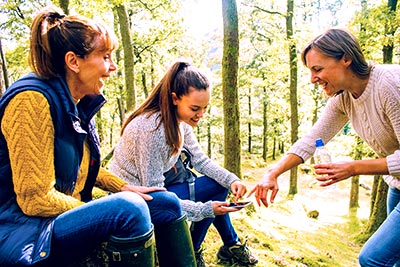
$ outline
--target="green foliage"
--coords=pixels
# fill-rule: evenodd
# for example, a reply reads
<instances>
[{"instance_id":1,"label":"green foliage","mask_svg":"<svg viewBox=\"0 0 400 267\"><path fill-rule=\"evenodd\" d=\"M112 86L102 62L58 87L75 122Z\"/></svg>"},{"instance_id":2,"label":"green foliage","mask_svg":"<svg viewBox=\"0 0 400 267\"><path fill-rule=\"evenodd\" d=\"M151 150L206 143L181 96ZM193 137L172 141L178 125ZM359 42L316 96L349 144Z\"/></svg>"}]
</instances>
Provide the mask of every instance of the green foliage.
<instances>
[{"instance_id":1,"label":"green foliage","mask_svg":"<svg viewBox=\"0 0 400 267\"><path fill-rule=\"evenodd\" d=\"M141 103L160 79L169 65L178 58L187 59L207 73L212 83L212 99L210 105L210 115L205 117L195 131L204 149L211 147L213 157L223 158L224 141L221 59L222 59L222 25L214 25L215 29L203 36L196 32L189 32L181 7L186 5L186 12L195 4L195 0L175 1L131 1L115 0L105 1L97 0L91 1L71 0L69 6L71 14L76 13L101 20L118 32L112 8L124 2L127 6L131 24L132 44L134 51L134 72L137 104ZM249 145L248 124L251 124L251 154L261 155L266 146L268 158L273 156L273 147L278 144L284 144L283 152L290 144L289 68L288 43L285 30L286 2L278 1L245 0L238 3L240 48L239 54L238 93L240 112L240 136L243 156ZM9 79L13 82L29 70L27 63L29 31L29 26L36 11L52 1L5 1L0 4L0 37L5 48ZM393 43L397 52L399 45L399 12L390 14L385 4L371 4L364 10L354 14L352 22L348 24L351 30L358 35L368 59L380 62L382 58L382 45ZM296 5L294 11L294 40L299 50L310 39L324 28L341 22L343 8L357 7L359 3L339 1L320 1L321 6L310 0ZM108 101L97 118L98 128L102 130L101 137L103 155L107 154L118 141L121 121L118 103L125 103L126 93L123 80L124 70L122 58L124 52L121 47L114 55L119 67L120 76L114 76L109 79L103 91ZM299 137L305 134L318 116L326 101L320 89L310 84L308 71L299 61L298 78ZM396 32L392 37L380 34L385 27ZM211 124L211 139L207 135L207 129ZM394 62L400 59L395 55ZM360 24L366 29L360 30ZM266 125L263 119L266 113ZM264 144L264 132L267 137Z\"/></svg>"},{"instance_id":2,"label":"green foliage","mask_svg":"<svg viewBox=\"0 0 400 267\"><path fill-rule=\"evenodd\" d=\"M360 25L364 25L358 36L359 40L366 57L381 64L383 59L382 48L385 45L389 45L400 46L400 33L399 29L400 25L400 16L398 11L394 13L390 11L386 4L383 1L380 5L376 5L355 14L355 18L352 24L354 28ZM388 32L394 33L394 35L382 34L385 28Z\"/></svg>"}]
</instances>

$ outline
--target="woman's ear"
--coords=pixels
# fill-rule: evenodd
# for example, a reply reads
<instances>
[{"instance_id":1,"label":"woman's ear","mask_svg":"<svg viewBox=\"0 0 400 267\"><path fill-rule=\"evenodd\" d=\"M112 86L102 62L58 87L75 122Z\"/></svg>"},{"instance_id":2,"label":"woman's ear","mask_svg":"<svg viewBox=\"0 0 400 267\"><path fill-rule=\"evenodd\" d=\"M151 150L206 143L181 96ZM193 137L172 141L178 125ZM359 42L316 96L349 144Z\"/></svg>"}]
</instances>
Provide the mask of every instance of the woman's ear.
<instances>
[{"instance_id":1,"label":"woman's ear","mask_svg":"<svg viewBox=\"0 0 400 267\"><path fill-rule=\"evenodd\" d=\"M175 105L177 105L177 102L179 99L176 94L177 93L173 92L171 93L172 103Z\"/></svg>"},{"instance_id":2,"label":"woman's ear","mask_svg":"<svg viewBox=\"0 0 400 267\"><path fill-rule=\"evenodd\" d=\"M343 61L346 66L349 66L352 62L351 56L350 58L347 54L344 54L342 58Z\"/></svg>"},{"instance_id":3,"label":"woman's ear","mask_svg":"<svg viewBox=\"0 0 400 267\"><path fill-rule=\"evenodd\" d=\"M79 73L80 70L79 67L78 57L74 52L70 51L68 52L67 52L65 56L65 60L66 68L76 73Z\"/></svg>"}]
</instances>

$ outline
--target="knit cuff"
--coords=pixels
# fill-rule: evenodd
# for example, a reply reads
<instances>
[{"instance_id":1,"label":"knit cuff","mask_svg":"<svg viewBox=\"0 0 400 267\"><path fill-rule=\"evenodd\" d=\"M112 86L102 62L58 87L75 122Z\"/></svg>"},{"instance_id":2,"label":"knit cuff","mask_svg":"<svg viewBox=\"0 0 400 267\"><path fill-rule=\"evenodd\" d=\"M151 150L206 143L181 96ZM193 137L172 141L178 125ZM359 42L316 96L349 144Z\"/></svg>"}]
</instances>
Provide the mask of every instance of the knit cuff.
<instances>
[{"instance_id":1,"label":"knit cuff","mask_svg":"<svg viewBox=\"0 0 400 267\"><path fill-rule=\"evenodd\" d=\"M398 150L394 152L394 154L387 156L386 159L389 172L390 175L399 177L400 175L400 151Z\"/></svg>"}]
</instances>

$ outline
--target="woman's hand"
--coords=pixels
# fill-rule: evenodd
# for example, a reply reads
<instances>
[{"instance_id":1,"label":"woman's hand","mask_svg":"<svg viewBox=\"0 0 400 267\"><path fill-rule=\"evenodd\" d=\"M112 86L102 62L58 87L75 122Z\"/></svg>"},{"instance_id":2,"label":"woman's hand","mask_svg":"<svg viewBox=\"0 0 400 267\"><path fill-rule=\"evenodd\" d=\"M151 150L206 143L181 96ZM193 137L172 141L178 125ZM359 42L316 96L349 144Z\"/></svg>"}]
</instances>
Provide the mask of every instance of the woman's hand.
<instances>
[{"instance_id":1,"label":"woman's hand","mask_svg":"<svg viewBox=\"0 0 400 267\"><path fill-rule=\"evenodd\" d=\"M219 215L223 215L230 212L234 212L240 210L240 208L230 207L229 208L229 203L227 202L213 201L212 206L213 204L213 207L214 215L218 216Z\"/></svg>"},{"instance_id":2,"label":"woman's hand","mask_svg":"<svg viewBox=\"0 0 400 267\"><path fill-rule=\"evenodd\" d=\"M336 162L324 164L318 164L314 165L316 175L320 175L316 179L321 182L320 185L323 186L327 186L349 178L350 177L358 175L385 175L389 174L388 164L386 158L380 158L376 159L357 160Z\"/></svg>"},{"instance_id":3,"label":"woman's hand","mask_svg":"<svg viewBox=\"0 0 400 267\"><path fill-rule=\"evenodd\" d=\"M249 198L254 192L255 194L256 201L259 206L260 206L262 201L265 207L268 207L268 202L267 197L269 193L271 190L269 202L273 204L275 197L278 193L279 189L277 181L277 177L270 172L267 172L264 176L251 191L248 196Z\"/></svg>"},{"instance_id":4,"label":"woman's hand","mask_svg":"<svg viewBox=\"0 0 400 267\"><path fill-rule=\"evenodd\" d=\"M121 188L121 191L130 191L136 193L141 196L144 200L149 201L153 199L152 196L148 195L147 193L158 191L165 191L167 190L163 187L153 187L137 186L126 184Z\"/></svg>"},{"instance_id":5,"label":"woman's hand","mask_svg":"<svg viewBox=\"0 0 400 267\"><path fill-rule=\"evenodd\" d=\"M232 193L235 197L235 202L237 202L240 198L244 196L247 191L247 189L245 185L240 181L236 181L232 183L231 182L230 188Z\"/></svg>"},{"instance_id":6,"label":"woman's hand","mask_svg":"<svg viewBox=\"0 0 400 267\"><path fill-rule=\"evenodd\" d=\"M313 166L315 169L315 173L320 176L315 177L317 180L321 182L319 186L325 187L346 179L354 175L354 171L352 166L352 162L337 162L335 163L317 164Z\"/></svg>"}]
</instances>

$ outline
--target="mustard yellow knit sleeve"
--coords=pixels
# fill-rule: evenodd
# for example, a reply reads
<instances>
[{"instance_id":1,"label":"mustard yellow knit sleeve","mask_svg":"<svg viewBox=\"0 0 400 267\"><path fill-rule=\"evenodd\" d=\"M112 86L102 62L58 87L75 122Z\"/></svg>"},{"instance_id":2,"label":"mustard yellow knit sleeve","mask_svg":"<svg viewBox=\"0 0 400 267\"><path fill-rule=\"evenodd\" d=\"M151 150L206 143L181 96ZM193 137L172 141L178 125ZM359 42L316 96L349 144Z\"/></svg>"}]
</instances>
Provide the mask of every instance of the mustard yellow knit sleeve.
<instances>
[{"instance_id":1,"label":"mustard yellow knit sleeve","mask_svg":"<svg viewBox=\"0 0 400 267\"><path fill-rule=\"evenodd\" d=\"M98 176L96 181L96 185L102 189L107 191L114 192L119 192L121 189L123 185L127 184L128 183L110 172L103 168L100 168Z\"/></svg>"},{"instance_id":2,"label":"mustard yellow knit sleeve","mask_svg":"<svg viewBox=\"0 0 400 267\"><path fill-rule=\"evenodd\" d=\"M1 124L1 129L5 137L8 146L14 186L18 204L24 213L31 216L40 216L47 217L56 216L84 203L79 200L55 190L54 149L54 128L47 99L41 93L33 91L25 91L16 95L9 103L6 108Z\"/></svg>"}]
</instances>

